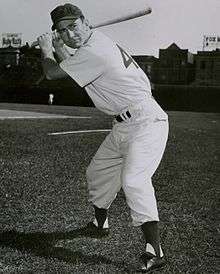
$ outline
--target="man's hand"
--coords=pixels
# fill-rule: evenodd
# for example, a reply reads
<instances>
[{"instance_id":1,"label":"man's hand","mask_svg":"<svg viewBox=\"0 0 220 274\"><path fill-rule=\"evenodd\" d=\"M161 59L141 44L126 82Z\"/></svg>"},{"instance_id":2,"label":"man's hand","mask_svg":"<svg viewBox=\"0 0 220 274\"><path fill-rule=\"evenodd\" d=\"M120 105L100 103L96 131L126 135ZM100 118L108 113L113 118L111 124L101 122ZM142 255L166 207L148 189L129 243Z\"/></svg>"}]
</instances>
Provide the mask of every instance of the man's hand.
<instances>
[{"instance_id":1,"label":"man's hand","mask_svg":"<svg viewBox=\"0 0 220 274\"><path fill-rule=\"evenodd\" d=\"M71 56L68 50L65 46L64 42L60 36L59 33L55 32L53 32L52 37L52 43L56 53L59 60L59 62L60 62L70 57Z\"/></svg>"},{"instance_id":2,"label":"man's hand","mask_svg":"<svg viewBox=\"0 0 220 274\"><path fill-rule=\"evenodd\" d=\"M44 33L46 34L41 34L43 35L39 36L37 40L41 49L43 53L47 53L52 52L52 45L53 47L52 43L53 39L51 34L47 33Z\"/></svg>"},{"instance_id":3,"label":"man's hand","mask_svg":"<svg viewBox=\"0 0 220 274\"><path fill-rule=\"evenodd\" d=\"M53 50L54 40L56 40L56 48L55 50L62 53L64 47L62 41L58 40L55 39L52 34L46 33L38 37L38 42L42 52L42 58L43 56L42 64L45 75L48 80L57 79L63 78L69 76L62 70L54 57ZM58 45L59 42L59 47Z\"/></svg>"},{"instance_id":4,"label":"man's hand","mask_svg":"<svg viewBox=\"0 0 220 274\"><path fill-rule=\"evenodd\" d=\"M59 34L60 33L54 32L53 32L52 36L52 40L53 48L54 46L55 50L61 48L63 48L64 44L64 43Z\"/></svg>"}]
</instances>

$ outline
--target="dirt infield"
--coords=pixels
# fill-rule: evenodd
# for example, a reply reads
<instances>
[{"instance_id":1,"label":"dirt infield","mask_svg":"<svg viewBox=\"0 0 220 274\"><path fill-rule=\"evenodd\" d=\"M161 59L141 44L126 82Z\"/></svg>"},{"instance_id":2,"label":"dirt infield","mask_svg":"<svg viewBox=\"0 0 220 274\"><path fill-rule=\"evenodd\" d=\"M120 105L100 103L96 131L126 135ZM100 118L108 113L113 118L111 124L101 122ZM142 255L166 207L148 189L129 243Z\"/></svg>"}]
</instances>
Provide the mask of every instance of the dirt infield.
<instances>
[{"instance_id":1,"label":"dirt infield","mask_svg":"<svg viewBox=\"0 0 220 274\"><path fill-rule=\"evenodd\" d=\"M93 108L38 105L0 104L0 207L0 273L127 273L138 265L138 257L144 249L139 229L131 226L130 217L123 192L119 193L110 210L109 221L111 228L110 237L101 240L83 238L76 233L77 229L92 218L92 209L87 200L88 196L85 177L85 170L91 158L107 134L112 122L110 118ZM219 175L219 151L220 115L216 113L169 112L170 132L167 148L162 162L153 179L157 194L161 223L161 238L168 261L167 267L161 272L155 273L178 274L194 273L203 274L218 273L217 235L218 231L217 210ZM1 119L1 114L5 112L20 115L20 119ZM78 134L49 135L54 132L71 132L82 131ZM33 113L37 113L40 117L32 119ZM30 117L22 118L26 113Z\"/></svg>"}]
</instances>

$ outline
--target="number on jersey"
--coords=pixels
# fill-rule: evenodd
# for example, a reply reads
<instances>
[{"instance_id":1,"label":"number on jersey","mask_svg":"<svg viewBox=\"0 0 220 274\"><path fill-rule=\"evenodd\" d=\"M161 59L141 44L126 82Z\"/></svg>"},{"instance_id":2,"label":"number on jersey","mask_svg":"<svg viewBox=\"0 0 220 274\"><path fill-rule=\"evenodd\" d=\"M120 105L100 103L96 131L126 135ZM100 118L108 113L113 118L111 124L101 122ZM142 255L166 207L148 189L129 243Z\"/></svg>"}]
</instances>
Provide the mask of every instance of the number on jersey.
<instances>
[{"instance_id":1,"label":"number on jersey","mask_svg":"<svg viewBox=\"0 0 220 274\"><path fill-rule=\"evenodd\" d=\"M123 62L126 68L128 68L130 64L134 63L132 64L134 64L136 68L140 68L139 67L135 61L133 59L125 50L118 45L116 44L120 51L122 56Z\"/></svg>"}]
</instances>

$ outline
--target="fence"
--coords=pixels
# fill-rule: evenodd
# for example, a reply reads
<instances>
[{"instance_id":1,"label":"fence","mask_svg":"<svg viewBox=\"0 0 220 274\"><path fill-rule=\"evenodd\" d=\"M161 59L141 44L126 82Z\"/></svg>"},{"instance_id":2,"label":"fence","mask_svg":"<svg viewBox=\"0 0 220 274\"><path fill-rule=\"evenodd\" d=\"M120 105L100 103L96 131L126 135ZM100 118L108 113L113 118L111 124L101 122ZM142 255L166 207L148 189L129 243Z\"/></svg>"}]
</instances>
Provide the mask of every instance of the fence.
<instances>
[{"instance_id":1,"label":"fence","mask_svg":"<svg viewBox=\"0 0 220 274\"><path fill-rule=\"evenodd\" d=\"M161 105L164 109L169 110L189 111L206 112L220 112L219 98L220 96L220 86L201 86L179 85L155 85L155 90L154 88L153 94L155 98Z\"/></svg>"}]
</instances>

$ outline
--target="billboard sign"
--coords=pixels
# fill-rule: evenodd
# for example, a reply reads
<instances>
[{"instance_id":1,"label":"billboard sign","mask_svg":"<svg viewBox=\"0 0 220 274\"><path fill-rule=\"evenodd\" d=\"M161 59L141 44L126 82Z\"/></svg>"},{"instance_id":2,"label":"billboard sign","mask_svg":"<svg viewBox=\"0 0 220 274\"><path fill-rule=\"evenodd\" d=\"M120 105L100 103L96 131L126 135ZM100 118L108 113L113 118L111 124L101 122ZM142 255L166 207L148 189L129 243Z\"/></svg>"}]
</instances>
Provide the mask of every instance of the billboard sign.
<instances>
[{"instance_id":1,"label":"billboard sign","mask_svg":"<svg viewBox=\"0 0 220 274\"><path fill-rule=\"evenodd\" d=\"M212 50L220 49L220 35L205 35L203 39L203 50L207 51Z\"/></svg>"},{"instance_id":2,"label":"billboard sign","mask_svg":"<svg viewBox=\"0 0 220 274\"><path fill-rule=\"evenodd\" d=\"M3 33L2 36L2 47L7 47L11 46L16 48L20 47L22 42L22 37L21 39L22 34L20 33Z\"/></svg>"}]
</instances>

